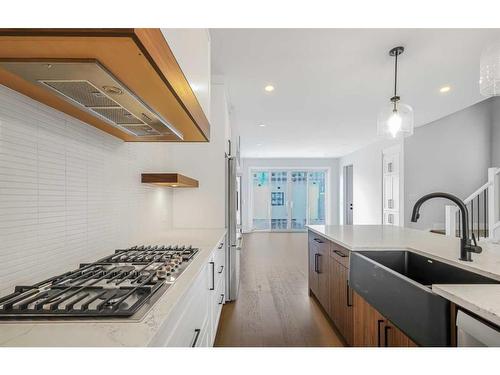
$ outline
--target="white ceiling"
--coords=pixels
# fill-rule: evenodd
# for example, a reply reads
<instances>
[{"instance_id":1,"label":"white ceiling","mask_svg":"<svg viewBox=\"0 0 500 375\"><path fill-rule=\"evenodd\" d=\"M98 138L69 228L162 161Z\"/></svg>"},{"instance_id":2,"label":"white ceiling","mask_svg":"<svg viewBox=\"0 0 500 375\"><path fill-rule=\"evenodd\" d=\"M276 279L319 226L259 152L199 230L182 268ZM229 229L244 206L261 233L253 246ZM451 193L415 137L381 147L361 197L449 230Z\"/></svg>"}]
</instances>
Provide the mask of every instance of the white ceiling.
<instances>
[{"instance_id":1,"label":"white ceiling","mask_svg":"<svg viewBox=\"0 0 500 375\"><path fill-rule=\"evenodd\" d=\"M242 157L336 157L344 155L376 140L376 122L378 111L392 97L394 61L387 52L397 44L406 47L399 64L399 93L403 102L411 105L414 110L416 126L423 125L483 100L478 89L480 53L485 46L500 39L500 29L211 29L212 55L212 73L223 76L228 88L232 119L241 130ZM273 93L266 93L263 88L269 83L277 87ZM450 84L451 92L442 95L438 88ZM267 124L264 128L257 126L262 123Z\"/></svg>"}]
</instances>

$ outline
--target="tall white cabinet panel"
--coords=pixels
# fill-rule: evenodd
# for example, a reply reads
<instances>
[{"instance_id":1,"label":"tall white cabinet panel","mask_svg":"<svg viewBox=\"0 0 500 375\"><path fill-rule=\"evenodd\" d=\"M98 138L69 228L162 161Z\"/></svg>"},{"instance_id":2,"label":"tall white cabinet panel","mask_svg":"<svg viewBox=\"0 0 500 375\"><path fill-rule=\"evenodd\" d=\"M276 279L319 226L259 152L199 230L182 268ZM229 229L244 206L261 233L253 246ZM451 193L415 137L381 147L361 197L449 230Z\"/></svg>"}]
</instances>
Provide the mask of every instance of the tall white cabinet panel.
<instances>
[{"instance_id":1,"label":"tall white cabinet panel","mask_svg":"<svg viewBox=\"0 0 500 375\"><path fill-rule=\"evenodd\" d=\"M207 118L211 122L210 113L211 66L210 47L210 37L208 29L194 28L196 29L183 28L179 29L175 28L162 28L161 30L166 40L176 59L199 102Z\"/></svg>"},{"instance_id":2,"label":"tall white cabinet panel","mask_svg":"<svg viewBox=\"0 0 500 375\"><path fill-rule=\"evenodd\" d=\"M383 225L402 225L403 218L401 197L403 196L402 191L402 167L401 159L402 153L400 145L383 150L383 195L382 199L383 211Z\"/></svg>"}]
</instances>

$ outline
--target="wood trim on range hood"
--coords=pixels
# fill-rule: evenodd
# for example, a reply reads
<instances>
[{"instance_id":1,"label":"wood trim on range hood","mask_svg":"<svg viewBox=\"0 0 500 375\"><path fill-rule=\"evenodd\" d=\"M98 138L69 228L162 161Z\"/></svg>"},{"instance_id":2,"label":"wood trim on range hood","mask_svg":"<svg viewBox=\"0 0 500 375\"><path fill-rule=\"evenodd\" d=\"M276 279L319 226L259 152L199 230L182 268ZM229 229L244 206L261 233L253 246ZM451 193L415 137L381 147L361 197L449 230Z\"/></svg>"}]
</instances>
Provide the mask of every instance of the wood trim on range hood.
<instances>
[{"instance_id":1,"label":"wood trim on range hood","mask_svg":"<svg viewBox=\"0 0 500 375\"><path fill-rule=\"evenodd\" d=\"M192 142L205 142L210 140L210 125L195 95L167 43L160 29L0 29L0 59L9 60L18 60L57 61L91 59L96 60L108 70L133 93L167 121L183 135L183 141ZM0 83L8 87L126 141L133 142L175 141L172 136L137 137L112 126L105 121L70 103L51 91L32 83L5 69L0 68Z\"/></svg>"},{"instance_id":2,"label":"wood trim on range hood","mask_svg":"<svg viewBox=\"0 0 500 375\"><path fill-rule=\"evenodd\" d=\"M148 183L171 187L199 187L199 181L177 173L143 173L141 176L141 183Z\"/></svg>"}]
</instances>

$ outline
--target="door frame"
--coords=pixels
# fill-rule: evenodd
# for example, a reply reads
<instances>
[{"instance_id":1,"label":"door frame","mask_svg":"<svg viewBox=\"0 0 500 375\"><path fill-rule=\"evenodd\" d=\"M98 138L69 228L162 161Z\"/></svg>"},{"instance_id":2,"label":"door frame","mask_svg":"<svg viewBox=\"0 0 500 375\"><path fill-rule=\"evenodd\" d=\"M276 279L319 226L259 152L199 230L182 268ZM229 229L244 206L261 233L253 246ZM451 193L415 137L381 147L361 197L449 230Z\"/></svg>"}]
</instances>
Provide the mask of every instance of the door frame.
<instances>
[{"instance_id":1,"label":"door frame","mask_svg":"<svg viewBox=\"0 0 500 375\"><path fill-rule=\"evenodd\" d=\"M351 189L352 201L353 199L353 195L354 191L353 187L354 183L353 172L354 167L353 164L349 164L342 166L343 186L343 224L346 225L347 219L348 206L347 197L347 186L346 171L350 166L351 170ZM352 221L351 226L353 223Z\"/></svg>"},{"instance_id":2,"label":"door frame","mask_svg":"<svg viewBox=\"0 0 500 375\"><path fill-rule=\"evenodd\" d=\"M404 143L402 142L397 144L383 149L381 153L381 185L382 183L381 190L382 195L380 199L382 216L381 219L381 224L384 224L384 158L385 155L389 155L398 154L398 166L399 184L398 188L399 192L399 200L398 204L399 210L399 220L397 226L405 226L405 215L404 217L405 210L404 203L405 199L404 178Z\"/></svg>"},{"instance_id":3,"label":"door frame","mask_svg":"<svg viewBox=\"0 0 500 375\"><path fill-rule=\"evenodd\" d=\"M307 230L306 228L302 229L291 229L291 212L291 208L287 201L287 214L288 218L287 225L287 229L267 229L257 230L253 229L253 173L257 171L271 172L286 171L288 178L288 173L292 171L304 171L307 173L311 171L325 171L325 224L330 223L331 215L329 204L330 204L330 185L331 167L264 167L256 166L248 168L248 174L247 178L248 184L248 199L249 203L248 208L248 221L250 229L250 232L303 232ZM287 185L286 192L288 198L291 189L290 182L287 177ZM308 202L306 202L306 209L307 223L309 220L309 211ZM269 217L271 217L271 206L269 203L268 210Z\"/></svg>"}]
</instances>

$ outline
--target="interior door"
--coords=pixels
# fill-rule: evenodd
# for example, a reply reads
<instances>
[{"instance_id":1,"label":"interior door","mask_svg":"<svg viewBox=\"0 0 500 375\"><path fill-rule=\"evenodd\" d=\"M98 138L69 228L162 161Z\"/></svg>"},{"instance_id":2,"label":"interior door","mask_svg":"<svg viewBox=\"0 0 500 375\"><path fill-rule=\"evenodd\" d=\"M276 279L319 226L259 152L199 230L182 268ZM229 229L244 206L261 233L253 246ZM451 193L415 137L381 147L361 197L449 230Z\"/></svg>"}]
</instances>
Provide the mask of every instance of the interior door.
<instances>
[{"instance_id":1,"label":"interior door","mask_svg":"<svg viewBox=\"0 0 500 375\"><path fill-rule=\"evenodd\" d=\"M269 171L253 171L252 176L252 230L267 230L271 229L271 225L269 208L270 190Z\"/></svg>"},{"instance_id":2,"label":"interior door","mask_svg":"<svg viewBox=\"0 0 500 375\"><path fill-rule=\"evenodd\" d=\"M288 175L287 171L270 171L270 180L271 220L271 230L284 230L288 229L289 222L288 197Z\"/></svg>"},{"instance_id":3,"label":"interior door","mask_svg":"<svg viewBox=\"0 0 500 375\"><path fill-rule=\"evenodd\" d=\"M307 171L291 171L289 176L290 184L290 229L295 230L303 230L307 222L307 210L308 212L307 203L308 203L307 196L308 195L307 188Z\"/></svg>"},{"instance_id":4,"label":"interior door","mask_svg":"<svg viewBox=\"0 0 500 375\"><path fill-rule=\"evenodd\" d=\"M344 225L353 225L353 165L343 166L344 195Z\"/></svg>"},{"instance_id":5,"label":"interior door","mask_svg":"<svg viewBox=\"0 0 500 375\"><path fill-rule=\"evenodd\" d=\"M307 197L308 219L308 223L314 225L325 225L326 209L326 171L309 171L307 178Z\"/></svg>"}]
</instances>

